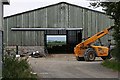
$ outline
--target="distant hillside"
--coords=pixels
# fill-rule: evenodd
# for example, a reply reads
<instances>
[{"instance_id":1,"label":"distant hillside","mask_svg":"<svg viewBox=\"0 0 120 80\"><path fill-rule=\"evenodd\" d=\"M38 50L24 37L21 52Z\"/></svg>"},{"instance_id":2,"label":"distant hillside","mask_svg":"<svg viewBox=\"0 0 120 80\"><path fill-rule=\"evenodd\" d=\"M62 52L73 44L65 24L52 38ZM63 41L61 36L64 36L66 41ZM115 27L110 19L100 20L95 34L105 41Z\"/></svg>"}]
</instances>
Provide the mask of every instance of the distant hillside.
<instances>
[{"instance_id":1,"label":"distant hillside","mask_svg":"<svg viewBox=\"0 0 120 80\"><path fill-rule=\"evenodd\" d=\"M66 37L64 36L48 36L47 38L47 42L50 41L50 42L53 41L66 41Z\"/></svg>"}]
</instances>

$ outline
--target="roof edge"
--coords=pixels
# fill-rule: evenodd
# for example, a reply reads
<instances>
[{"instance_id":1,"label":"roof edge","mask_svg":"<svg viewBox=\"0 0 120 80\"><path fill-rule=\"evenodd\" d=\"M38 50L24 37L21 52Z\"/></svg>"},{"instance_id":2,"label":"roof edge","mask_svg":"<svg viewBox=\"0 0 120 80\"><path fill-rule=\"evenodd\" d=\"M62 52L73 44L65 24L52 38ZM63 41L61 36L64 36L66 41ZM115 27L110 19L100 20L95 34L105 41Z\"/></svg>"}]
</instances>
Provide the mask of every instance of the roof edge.
<instances>
[{"instance_id":1,"label":"roof edge","mask_svg":"<svg viewBox=\"0 0 120 80\"><path fill-rule=\"evenodd\" d=\"M10 4L10 0L2 0L2 3L5 4L9 5Z\"/></svg>"},{"instance_id":2,"label":"roof edge","mask_svg":"<svg viewBox=\"0 0 120 80\"><path fill-rule=\"evenodd\" d=\"M18 15L25 13L31 12L34 11L41 9L47 8L48 7L55 6L61 4L66 4L77 7L85 9L96 12L103 14L104 14L106 13L94 10L84 7L77 5L66 2L61 2L57 3L43 7L34 9L32 10L26 11L19 13L8 16L3 17L6 18L7 18Z\"/></svg>"}]
</instances>

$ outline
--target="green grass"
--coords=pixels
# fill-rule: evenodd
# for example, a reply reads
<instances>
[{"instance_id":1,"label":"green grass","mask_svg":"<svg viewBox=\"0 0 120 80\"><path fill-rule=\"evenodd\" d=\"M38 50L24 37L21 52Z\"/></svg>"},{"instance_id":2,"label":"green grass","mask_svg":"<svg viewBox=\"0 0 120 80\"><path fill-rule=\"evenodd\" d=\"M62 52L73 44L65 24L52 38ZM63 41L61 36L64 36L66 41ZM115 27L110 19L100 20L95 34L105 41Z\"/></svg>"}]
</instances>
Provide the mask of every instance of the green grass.
<instances>
[{"instance_id":1,"label":"green grass","mask_svg":"<svg viewBox=\"0 0 120 80\"><path fill-rule=\"evenodd\" d=\"M119 62L115 60L106 60L101 64L104 66L108 68L112 69L116 71L119 71L120 73L120 62Z\"/></svg>"},{"instance_id":2,"label":"green grass","mask_svg":"<svg viewBox=\"0 0 120 80\"><path fill-rule=\"evenodd\" d=\"M48 42L47 45L50 46L63 45L67 44L66 43L65 41L51 41L53 42Z\"/></svg>"}]
</instances>

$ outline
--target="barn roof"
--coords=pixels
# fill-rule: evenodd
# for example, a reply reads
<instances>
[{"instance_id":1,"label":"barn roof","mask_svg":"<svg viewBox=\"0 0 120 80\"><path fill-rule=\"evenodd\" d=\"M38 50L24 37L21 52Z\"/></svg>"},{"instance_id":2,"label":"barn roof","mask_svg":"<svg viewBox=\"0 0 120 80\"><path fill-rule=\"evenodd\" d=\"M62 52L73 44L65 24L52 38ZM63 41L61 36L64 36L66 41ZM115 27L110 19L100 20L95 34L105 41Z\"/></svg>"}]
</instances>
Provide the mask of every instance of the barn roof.
<instances>
[{"instance_id":1,"label":"barn roof","mask_svg":"<svg viewBox=\"0 0 120 80\"><path fill-rule=\"evenodd\" d=\"M66 4L71 6L75 6L76 7L81 8L95 12L103 14L104 14L106 13L94 10L84 7L73 4L65 2L61 2L54 4L43 7L31 10L19 13L8 16L7 16L3 18L7 18L19 15L26 13L28 13L34 11L43 9L54 6L61 4Z\"/></svg>"}]
</instances>

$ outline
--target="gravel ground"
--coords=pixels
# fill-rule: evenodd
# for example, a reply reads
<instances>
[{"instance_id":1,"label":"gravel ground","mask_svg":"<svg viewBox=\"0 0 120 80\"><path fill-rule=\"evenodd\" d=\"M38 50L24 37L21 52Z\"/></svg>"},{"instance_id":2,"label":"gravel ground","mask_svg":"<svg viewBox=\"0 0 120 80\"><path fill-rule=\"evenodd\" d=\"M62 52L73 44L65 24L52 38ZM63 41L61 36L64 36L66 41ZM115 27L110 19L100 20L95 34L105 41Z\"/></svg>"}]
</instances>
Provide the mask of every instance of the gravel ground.
<instances>
[{"instance_id":1,"label":"gravel ground","mask_svg":"<svg viewBox=\"0 0 120 80\"><path fill-rule=\"evenodd\" d=\"M42 58L29 58L29 62L34 72L37 73L38 77L43 78L118 78L118 72L114 71L110 69L108 69L102 66L101 63L102 62L101 58L97 58L96 60L92 62L80 61L76 61L76 60L73 54L56 54L52 55L48 56L50 57Z\"/></svg>"}]
</instances>

